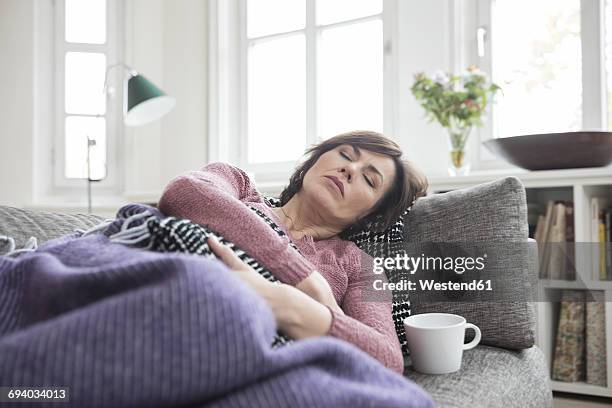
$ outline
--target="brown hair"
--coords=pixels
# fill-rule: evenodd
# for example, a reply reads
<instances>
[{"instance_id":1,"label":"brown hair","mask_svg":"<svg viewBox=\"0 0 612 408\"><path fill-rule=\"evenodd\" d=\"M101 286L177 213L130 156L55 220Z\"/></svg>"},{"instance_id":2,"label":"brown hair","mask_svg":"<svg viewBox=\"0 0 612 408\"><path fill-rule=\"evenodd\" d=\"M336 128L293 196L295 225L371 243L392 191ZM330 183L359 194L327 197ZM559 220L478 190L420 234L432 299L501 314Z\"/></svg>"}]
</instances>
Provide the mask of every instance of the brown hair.
<instances>
[{"instance_id":1,"label":"brown hair","mask_svg":"<svg viewBox=\"0 0 612 408\"><path fill-rule=\"evenodd\" d=\"M391 226L406 209L411 206L416 199L427 194L428 182L424 174L410 162L401 158L402 152L398 144L392 140L379 133L371 131L351 131L330 138L312 146L306 150L305 155L309 155L308 159L298 166L290 178L289 183L282 192L280 197L281 205L285 205L302 187L304 177L310 168L316 163L320 156L342 144L348 144L366 150L388 156L394 161L396 172L396 178L394 184L389 190L374 206L370 213L345 229L340 235L346 237L365 228L369 222L378 219L383 230Z\"/></svg>"}]
</instances>

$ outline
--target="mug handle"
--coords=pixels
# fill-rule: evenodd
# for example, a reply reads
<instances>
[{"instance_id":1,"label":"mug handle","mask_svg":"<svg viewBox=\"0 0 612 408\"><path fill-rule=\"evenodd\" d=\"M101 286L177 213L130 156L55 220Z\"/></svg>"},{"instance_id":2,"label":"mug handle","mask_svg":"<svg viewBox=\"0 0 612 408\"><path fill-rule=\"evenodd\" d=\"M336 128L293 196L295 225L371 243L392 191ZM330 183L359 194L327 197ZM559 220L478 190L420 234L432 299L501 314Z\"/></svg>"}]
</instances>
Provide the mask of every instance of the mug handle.
<instances>
[{"instance_id":1,"label":"mug handle","mask_svg":"<svg viewBox=\"0 0 612 408\"><path fill-rule=\"evenodd\" d=\"M481 332L479 328L473 324L469 323L466 323L465 328L465 330L472 328L475 332L475 336L473 340L469 343L463 345L463 350L469 350L473 348L477 345L478 345L481 339Z\"/></svg>"}]
</instances>

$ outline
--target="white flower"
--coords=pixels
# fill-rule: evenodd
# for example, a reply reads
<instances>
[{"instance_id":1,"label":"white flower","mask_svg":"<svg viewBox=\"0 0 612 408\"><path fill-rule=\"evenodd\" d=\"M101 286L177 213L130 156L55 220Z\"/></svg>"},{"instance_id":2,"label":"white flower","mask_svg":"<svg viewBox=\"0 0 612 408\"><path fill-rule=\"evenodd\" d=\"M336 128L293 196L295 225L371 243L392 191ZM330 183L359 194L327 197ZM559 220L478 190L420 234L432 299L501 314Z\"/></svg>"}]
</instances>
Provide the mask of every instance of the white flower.
<instances>
[{"instance_id":1,"label":"white flower","mask_svg":"<svg viewBox=\"0 0 612 408\"><path fill-rule=\"evenodd\" d=\"M443 86L447 85L449 83L450 79L448 75L443 71L442 70L438 70L433 74L432 79L433 81Z\"/></svg>"}]
</instances>

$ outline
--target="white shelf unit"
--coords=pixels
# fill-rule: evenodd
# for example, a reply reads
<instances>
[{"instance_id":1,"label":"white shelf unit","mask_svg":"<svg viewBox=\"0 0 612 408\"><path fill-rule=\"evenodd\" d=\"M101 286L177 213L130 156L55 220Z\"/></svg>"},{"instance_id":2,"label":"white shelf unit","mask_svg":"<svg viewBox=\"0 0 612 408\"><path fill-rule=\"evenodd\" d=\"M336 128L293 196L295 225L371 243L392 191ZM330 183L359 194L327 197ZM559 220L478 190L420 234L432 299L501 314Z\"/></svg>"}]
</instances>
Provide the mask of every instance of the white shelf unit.
<instances>
[{"instance_id":1,"label":"white shelf unit","mask_svg":"<svg viewBox=\"0 0 612 408\"><path fill-rule=\"evenodd\" d=\"M549 199L570 200L574 202L574 220L575 242L591 242L590 202L592 197L612 197L612 166L599 168L535 171L520 170L500 172L476 172L468 176L460 177L435 177L429 178L430 185L429 192L433 193L464 188L510 176L514 176L520 179L526 188L528 203L535 202L544 206ZM598 386L579 382L571 383L551 380L552 390L572 393L612 398L612 281L600 281L593 275L590 257L583 256L585 251L577 251L576 264L577 277L581 279L583 283L561 280L548 280L542 283L541 299L549 299L556 290L585 288L605 292L605 327L606 349L607 369L607 386ZM537 319L536 343L542 350L548 363L549 371L552 364L560 306L559 302L540 301L536 303Z\"/></svg>"}]
</instances>

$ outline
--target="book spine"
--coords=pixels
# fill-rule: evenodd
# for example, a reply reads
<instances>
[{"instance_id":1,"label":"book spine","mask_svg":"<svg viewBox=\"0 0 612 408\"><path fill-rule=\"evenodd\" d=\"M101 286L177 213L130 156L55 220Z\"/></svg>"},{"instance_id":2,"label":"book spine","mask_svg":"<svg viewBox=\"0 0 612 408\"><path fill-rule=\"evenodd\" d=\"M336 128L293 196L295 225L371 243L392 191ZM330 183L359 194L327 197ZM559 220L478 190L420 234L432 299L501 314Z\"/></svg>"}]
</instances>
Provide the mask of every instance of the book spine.
<instances>
[{"instance_id":1,"label":"book spine","mask_svg":"<svg viewBox=\"0 0 612 408\"><path fill-rule=\"evenodd\" d=\"M565 290L562 297L555 349L553 363L552 378L559 381L572 382L581 381L585 380L585 311L584 292L580 291Z\"/></svg>"},{"instance_id":2,"label":"book spine","mask_svg":"<svg viewBox=\"0 0 612 408\"><path fill-rule=\"evenodd\" d=\"M611 234L611 221L612 209L607 209L604 211L605 229L605 251L606 253L605 258L606 274L607 280L612 280L612 248L611 241L612 243Z\"/></svg>"},{"instance_id":3,"label":"book spine","mask_svg":"<svg viewBox=\"0 0 612 408\"><path fill-rule=\"evenodd\" d=\"M543 244L539 246L539 261L540 271L539 276L543 279L548 279L551 277L548 273L548 262L550 255L550 245L548 244L550 240L550 231L552 226L554 207L554 201L550 200L547 204L544 226L542 234L541 244Z\"/></svg>"},{"instance_id":4,"label":"book spine","mask_svg":"<svg viewBox=\"0 0 612 408\"><path fill-rule=\"evenodd\" d=\"M605 225L601 219L598 226L599 234L599 272L600 280L607 280L606 261L606 256L605 229Z\"/></svg>"},{"instance_id":5,"label":"book spine","mask_svg":"<svg viewBox=\"0 0 612 408\"><path fill-rule=\"evenodd\" d=\"M566 236L568 242L575 242L574 221L574 211L573 202L566 202Z\"/></svg>"},{"instance_id":6,"label":"book spine","mask_svg":"<svg viewBox=\"0 0 612 408\"><path fill-rule=\"evenodd\" d=\"M551 279L559 280L565 278L566 260L566 255L565 251L566 243L566 238L565 234L566 230L566 208L565 204L561 202L557 202L554 206L553 226L551 227L549 243L550 249L550 258L548 264L548 272L547 276Z\"/></svg>"},{"instance_id":7,"label":"book spine","mask_svg":"<svg viewBox=\"0 0 612 408\"><path fill-rule=\"evenodd\" d=\"M569 280L576 280L575 253L575 242L574 219L574 211L573 202L566 202L566 239L567 243L565 244L566 254L566 264L563 278Z\"/></svg>"},{"instance_id":8,"label":"book spine","mask_svg":"<svg viewBox=\"0 0 612 408\"><path fill-rule=\"evenodd\" d=\"M605 305L604 292L592 292L595 300L587 302L586 307L586 383L605 387L607 384L607 369L606 346L605 319Z\"/></svg>"},{"instance_id":9,"label":"book spine","mask_svg":"<svg viewBox=\"0 0 612 408\"><path fill-rule=\"evenodd\" d=\"M594 280L601 279L600 271L599 236L599 200L595 197L591 197L591 214L590 212L591 219L591 258L592 276Z\"/></svg>"}]
</instances>

